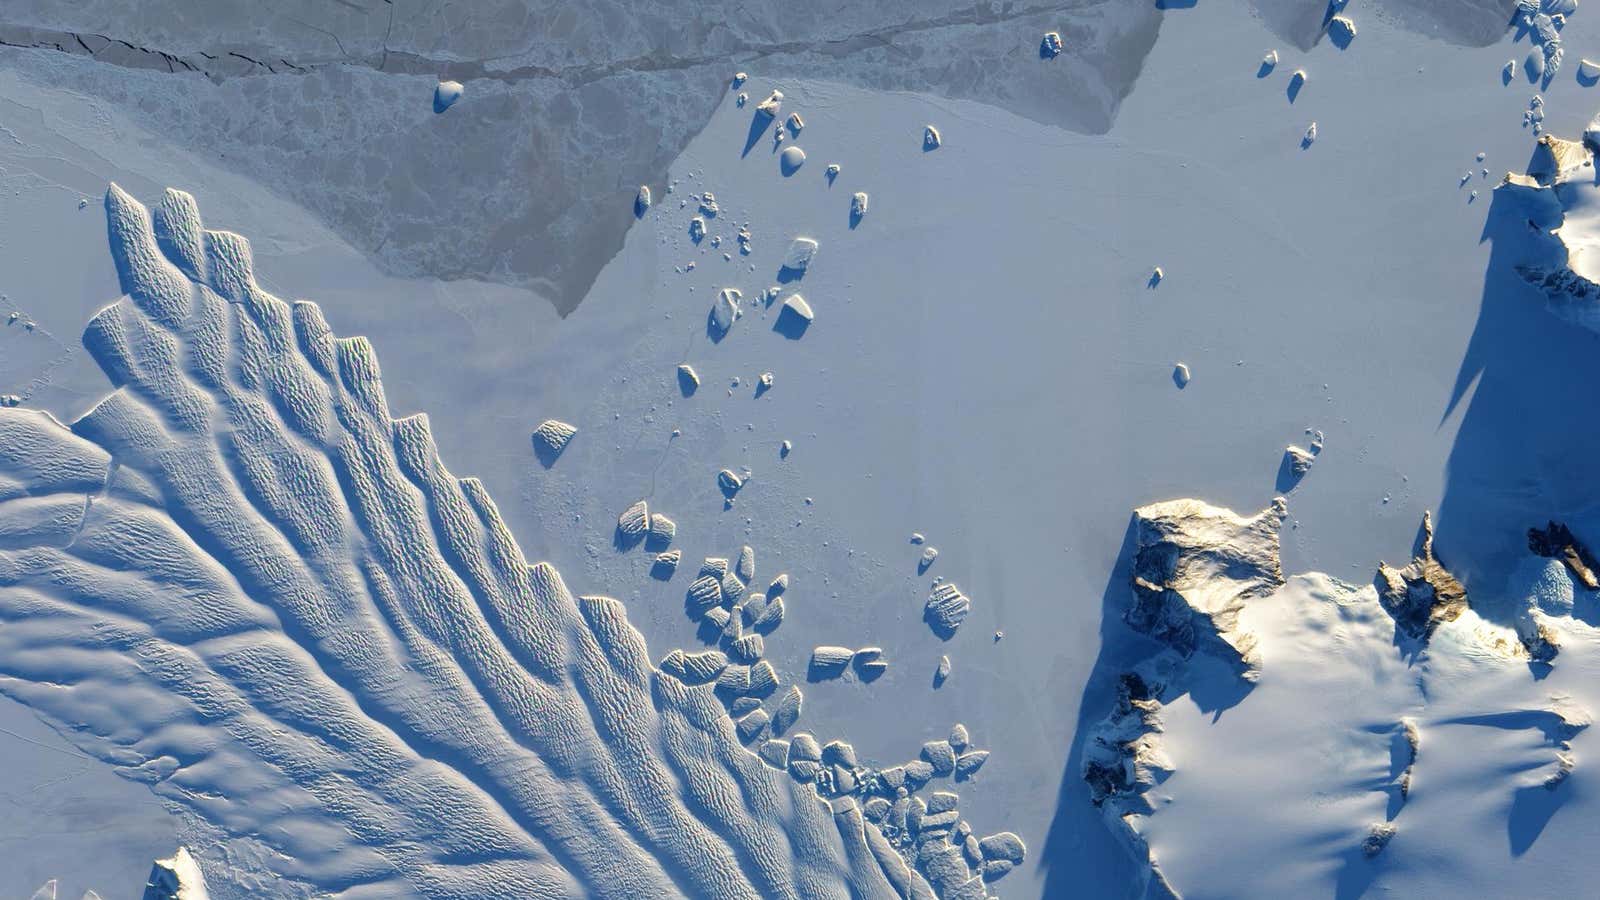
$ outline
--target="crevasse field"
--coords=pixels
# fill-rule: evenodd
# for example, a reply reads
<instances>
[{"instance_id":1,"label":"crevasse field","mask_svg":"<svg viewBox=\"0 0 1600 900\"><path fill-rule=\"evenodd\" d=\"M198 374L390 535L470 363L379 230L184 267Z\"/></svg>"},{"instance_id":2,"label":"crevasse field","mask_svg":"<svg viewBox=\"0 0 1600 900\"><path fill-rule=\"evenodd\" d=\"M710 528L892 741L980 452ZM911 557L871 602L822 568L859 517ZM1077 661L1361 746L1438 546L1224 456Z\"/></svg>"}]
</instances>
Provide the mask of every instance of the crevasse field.
<instances>
[{"instance_id":1,"label":"crevasse field","mask_svg":"<svg viewBox=\"0 0 1600 900\"><path fill-rule=\"evenodd\" d=\"M81 3L20 0L0 11L0 677L0 898L1141 897L1588 896L1600 823L1591 732L1600 686L1600 482L1590 468L1600 334L1599 15L1570 0L1081 2L1055 5L496 2Z\"/></svg>"}]
</instances>

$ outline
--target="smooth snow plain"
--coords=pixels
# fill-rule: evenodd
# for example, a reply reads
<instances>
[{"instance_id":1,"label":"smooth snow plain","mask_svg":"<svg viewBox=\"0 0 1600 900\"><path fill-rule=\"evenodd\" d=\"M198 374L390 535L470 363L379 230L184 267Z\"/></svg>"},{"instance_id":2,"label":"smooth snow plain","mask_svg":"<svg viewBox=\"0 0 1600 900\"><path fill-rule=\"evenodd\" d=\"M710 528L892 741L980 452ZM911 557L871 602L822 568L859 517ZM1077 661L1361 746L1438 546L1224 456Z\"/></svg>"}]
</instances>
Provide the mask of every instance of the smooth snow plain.
<instances>
[{"instance_id":1,"label":"smooth snow plain","mask_svg":"<svg viewBox=\"0 0 1600 900\"><path fill-rule=\"evenodd\" d=\"M195 192L208 223L250 236L261 282L280 296L314 298L339 334L366 334L384 363L386 400L397 415L423 411L450 471L478 476L529 560L549 560L578 592L617 596L653 654L704 647L683 597L702 560L756 548L758 581L788 572L784 625L764 650L780 677L804 688L803 729L848 740L868 767L901 764L960 724L993 756L959 792L961 816L980 835L1009 829L1028 843L1026 862L993 886L1000 894L1126 896L1146 881L1141 862L1090 805L1074 749L1109 705L1111 681L1146 648L1118 624L1128 598L1129 511L1153 501L1192 496L1245 513L1288 491L1282 553L1289 584L1243 618L1260 635L1262 674L1251 692L1168 704L1163 716L1173 771L1145 831L1166 878L1184 896L1354 895L1389 888L1427 896L1576 890L1593 819L1578 732L1575 768L1554 793L1541 786L1557 759L1549 708L1559 694L1586 708L1588 636L1579 621L1547 679L1441 630L1423 657L1401 658L1366 585L1380 560L1406 561L1424 509L1436 509L1438 553L1491 623L1510 626L1530 592L1572 590L1564 571L1526 553L1525 529L1561 517L1582 532L1594 482L1583 476L1590 335L1546 313L1507 257L1517 216L1488 191L1532 149L1520 120L1534 88L1498 75L1527 42L1463 50L1350 9L1361 29L1348 48L1286 46L1238 3L1174 9L1108 135L1086 138L979 104L751 73L752 98L779 87L806 129L778 145L728 93L576 312L561 320L533 295L498 285L387 280L303 212L161 140L102 103L0 72L8 130L7 299L39 327L6 335L40 345L4 359L25 402L72 422L106 392L73 336L119 292L98 198L112 178L151 204L168 184ZM277 872L308 892L361 878L299 843L284 859L212 828L189 797L174 817L220 897L245 895ZM1398 833L1372 862L1357 857L1368 827L1388 812L1393 723L1405 715L1423 723L1414 793L1394 820ZM1567 70L1543 95L1549 132L1576 136L1595 108L1573 76L1596 33L1580 11L1566 27ZM641 497L674 520L684 563L662 582L647 551L614 545L618 515ZM805 674L814 647L882 647L883 675L812 683ZM959 583L972 612L948 642L922 622L933 578ZM1285 444L1307 442L1306 428L1324 431L1327 447L1294 490L1279 480ZM550 417L580 429L549 467L536 458L529 435ZM742 291L741 316L717 343L705 329L714 298L727 286ZM775 326L789 294L803 294L816 319L797 337ZM802 278L784 283L780 265L795 236L819 242ZM314 843L337 818L322 810L270 836ZM687 230L707 189L721 207L698 245ZM814 163L784 178L778 155L793 143ZM731 506L716 480L726 467L744 478ZM1297 67L1313 76L1291 104L1284 87ZM160 743L155 722L139 720L125 736ZM685 397L676 372L691 363L702 385ZM1282 58L1273 77L1255 77L1266 47ZM871 214L851 221L853 192L870 192ZM923 573L915 531L941 552ZM1194 379L1178 391L1170 372L1182 360ZM950 679L933 688L940 656L951 658ZM1307 700L1341 699L1325 718ZM942 146L923 152L929 124ZM636 185L614 198L631 210Z\"/></svg>"}]
</instances>

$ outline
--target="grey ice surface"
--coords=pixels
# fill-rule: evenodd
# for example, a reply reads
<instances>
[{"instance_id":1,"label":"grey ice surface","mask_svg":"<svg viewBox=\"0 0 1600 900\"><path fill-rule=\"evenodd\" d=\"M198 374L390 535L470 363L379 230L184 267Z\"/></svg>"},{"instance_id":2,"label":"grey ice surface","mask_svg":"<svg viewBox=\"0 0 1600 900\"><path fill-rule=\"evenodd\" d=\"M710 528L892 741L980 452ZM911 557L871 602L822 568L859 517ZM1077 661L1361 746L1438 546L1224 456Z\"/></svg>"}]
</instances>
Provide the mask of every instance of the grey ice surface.
<instances>
[{"instance_id":1,"label":"grey ice surface","mask_svg":"<svg viewBox=\"0 0 1600 900\"><path fill-rule=\"evenodd\" d=\"M426 0L197 4L174 0L138 5L21 0L0 13L0 43L16 46L0 52L3 67L114 102L149 127L309 210L392 275L488 280L532 289L565 313L576 306L632 222L626 201L641 183L659 185L670 163L718 106L735 67L835 79L883 89L921 90L991 101L1037 119L1088 132L1105 131L1154 39L1162 16L1153 6L1096 0L997 8L954 0L853 4L837 8L778 0L700 4L517 2L459 5ZM1037 34L1065 19L1080 53L1045 71L1036 66ZM430 105L439 78L462 81L466 96L441 116Z\"/></svg>"},{"instance_id":2,"label":"grey ice surface","mask_svg":"<svg viewBox=\"0 0 1600 900\"><path fill-rule=\"evenodd\" d=\"M696 4L535 2L514 0L458 5L431 0L259 3L236 0L215 3L15 0L0 15L0 64L46 82L112 100L153 130L305 207L391 275L492 281L532 289L566 314L580 301L632 222L623 201L641 184L659 185L669 164L709 117L735 67L892 90L914 90L989 102L1034 120L1090 134L1108 130L1168 15L1159 4L1083 0L998 7L955 0L849 4L837 8L790 0ZM1421 5L1386 0L1381 9L1422 34L1472 46L1503 36L1513 0ZM1273 30L1304 48L1316 41L1327 5L1309 0L1261 0L1254 9ZM466 99L437 116L430 102L438 78L463 82ZM1037 41L1046 30L1060 30L1072 51L1040 67Z\"/></svg>"},{"instance_id":3,"label":"grey ice surface","mask_svg":"<svg viewBox=\"0 0 1600 900\"><path fill-rule=\"evenodd\" d=\"M58 879L58 897L75 899L92 889L108 900L136 896L155 858L171 854L179 830L144 784L121 777L98 760L82 753L41 721L33 711L9 699L0 699L0 759L4 759L4 773L0 780L0 815L6 824L0 831L0 858L6 861L0 873L0 896L26 898L50 879Z\"/></svg>"}]
</instances>

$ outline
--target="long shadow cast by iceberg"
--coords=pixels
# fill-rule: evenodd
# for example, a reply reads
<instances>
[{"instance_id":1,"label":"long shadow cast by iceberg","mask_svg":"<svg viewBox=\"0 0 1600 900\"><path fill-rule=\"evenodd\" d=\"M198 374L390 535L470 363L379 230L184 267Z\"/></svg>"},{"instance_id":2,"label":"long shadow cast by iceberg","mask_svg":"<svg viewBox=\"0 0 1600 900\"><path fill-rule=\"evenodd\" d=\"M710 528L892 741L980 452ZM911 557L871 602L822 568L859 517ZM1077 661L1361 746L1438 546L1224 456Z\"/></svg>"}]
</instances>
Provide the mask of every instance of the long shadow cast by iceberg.
<instances>
[{"instance_id":1,"label":"long shadow cast by iceberg","mask_svg":"<svg viewBox=\"0 0 1600 900\"><path fill-rule=\"evenodd\" d=\"M1600 541L1600 478L1595 478L1592 448L1600 438L1593 385L1600 382L1600 336L1547 312L1544 296L1517 271L1520 266L1559 267L1560 249L1541 231L1557 224L1515 193L1495 190L1481 238L1492 243L1478 317L1440 425L1472 394L1449 455L1435 541L1451 570L1467 587L1473 607L1488 619L1510 626L1516 612L1503 594L1508 577L1527 553L1526 529L1554 518L1565 522L1589 545Z\"/></svg>"},{"instance_id":2,"label":"long shadow cast by iceberg","mask_svg":"<svg viewBox=\"0 0 1600 900\"><path fill-rule=\"evenodd\" d=\"M741 153L741 158L745 157L761 139L767 129L775 120L774 116L757 108L753 113L752 120L747 136L746 142Z\"/></svg>"},{"instance_id":3,"label":"long shadow cast by iceberg","mask_svg":"<svg viewBox=\"0 0 1600 900\"><path fill-rule=\"evenodd\" d=\"M781 310L772 330L791 340L798 340L804 335L811 325L811 319L789 307L785 306Z\"/></svg>"}]
</instances>

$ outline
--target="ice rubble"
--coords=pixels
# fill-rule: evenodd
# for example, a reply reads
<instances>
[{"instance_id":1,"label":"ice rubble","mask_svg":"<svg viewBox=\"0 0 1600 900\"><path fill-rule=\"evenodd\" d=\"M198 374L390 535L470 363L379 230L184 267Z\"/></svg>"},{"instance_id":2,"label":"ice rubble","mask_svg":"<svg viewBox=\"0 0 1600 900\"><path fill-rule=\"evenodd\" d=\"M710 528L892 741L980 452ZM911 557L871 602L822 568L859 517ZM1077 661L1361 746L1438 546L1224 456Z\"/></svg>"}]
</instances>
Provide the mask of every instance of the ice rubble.
<instances>
[{"instance_id":1,"label":"ice rubble","mask_svg":"<svg viewBox=\"0 0 1600 900\"><path fill-rule=\"evenodd\" d=\"M1539 82L1547 89L1558 72L1564 56L1560 32L1564 19L1576 11L1577 3L1573 0L1518 0L1515 19L1516 25L1527 33L1533 47L1525 64L1529 80Z\"/></svg>"},{"instance_id":2,"label":"ice rubble","mask_svg":"<svg viewBox=\"0 0 1600 900\"><path fill-rule=\"evenodd\" d=\"M761 630L778 622L780 605L749 594L738 575L753 575L753 552L702 588L724 618L729 653L670 651L656 668L617 600L572 594L549 564L528 564L481 484L445 469L423 416L391 418L373 348L363 338L337 338L312 302L284 303L256 285L245 240L203 228L192 196L173 190L151 211L114 186L105 196L112 253L126 297L95 314L83 343L118 387L68 428L38 410L0 408L0 676L0 689L61 724L84 749L116 765L161 773L152 788L222 830L266 843L278 877L306 888L418 897L697 896L984 896L980 862L964 862L953 829L911 832L864 817L862 804L873 797L906 807L928 779L839 764L798 781L787 762L746 748L771 728L765 704L784 684L762 651ZM630 533L672 530L641 501L617 522ZM739 599L754 613L746 634ZM122 702L102 702L109 684Z\"/></svg>"},{"instance_id":3,"label":"ice rubble","mask_svg":"<svg viewBox=\"0 0 1600 900\"><path fill-rule=\"evenodd\" d=\"M696 684L711 684L735 721L737 737L766 762L830 799L837 809L857 808L868 824L868 838L886 869L923 872L941 897L983 897L986 883L1002 877L1025 858L1026 848L1015 834L1002 832L980 839L960 817L955 793L937 790L925 799L916 793L939 777L964 783L980 775L990 751L972 746L970 731L959 722L951 727L948 740L925 742L916 760L880 769L861 763L852 745L836 739L820 745L812 733L794 730L804 708L804 691L796 684L781 688L760 636L780 626L790 579L783 573L771 580L767 594L750 592L757 573L755 550L746 544L732 561L722 557L706 558L686 593L684 609L713 635L719 649L696 655L676 651L661 663L664 670L682 673ZM813 648L806 679L815 683L851 675L860 682L872 682L889 668L882 648L823 645Z\"/></svg>"}]
</instances>

